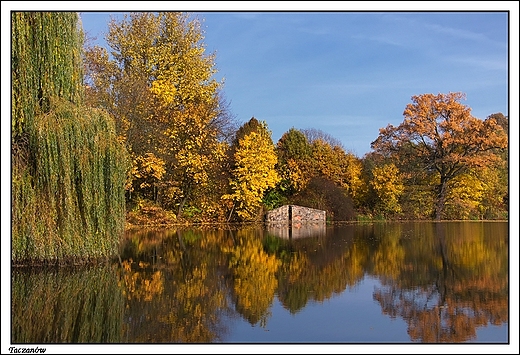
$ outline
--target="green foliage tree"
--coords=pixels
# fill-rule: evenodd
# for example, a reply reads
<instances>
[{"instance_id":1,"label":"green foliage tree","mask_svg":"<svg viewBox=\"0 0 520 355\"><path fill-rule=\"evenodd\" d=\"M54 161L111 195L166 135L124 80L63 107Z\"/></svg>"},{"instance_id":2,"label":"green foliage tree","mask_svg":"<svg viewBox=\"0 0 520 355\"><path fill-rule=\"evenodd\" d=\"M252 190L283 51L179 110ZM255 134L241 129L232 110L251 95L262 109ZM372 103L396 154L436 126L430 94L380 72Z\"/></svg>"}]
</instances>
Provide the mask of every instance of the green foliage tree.
<instances>
[{"instance_id":1,"label":"green foliage tree","mask_svg":"<svg viewBox=\"0 0 520 355\"><path fill-rule=\"evenodd\" d=\"M277 144L277 149L279 159L282 163L290 159L301 160L305 161L310 158L311 152L311 148L305 135L299 130L293 127L289 131L285 132L279 140Z\"/></svg>"},{"instance_id":2,"label":"green foliage tree","mask_svg":"<svg viewBox=\"0 0 520 355\"><path fill-rule=\"evenodd\" d=\"M303 132L293 127L282 135L276 146L278 158L277 170L281 178L279 189L287 196L301 191L306 185L310 176L311 163L311 147L307 140L307 138Z\"/></svg>"},{"instance_id":3,"label":"green foliage tree","mask_svg":"<svg viewBox=\"0 0 520 355\"><path fill-rule=\"evenodd\" d=\"M11 92L12 104L12 135L15 142L32 129L36 116L50 111L50 97L58 97L77 104L82 103L83 91L83 73L81 61L82 31L79 27L77 14L66 12L11 12L12 28L12 47L11 58L12 88Z\"/></svg>"},{"instance_id":4,"label":"green foliage tree","mask_svg":"<svg viewBox=\"0 0 520 355\"><path fill-rule=\"evenodd\" d=\"M471 109L458 102L466 96L461 93L437 94L425 94L412 97L412 103L408 104L403 114L406 119L397 127L390 125L381 129L379 136L371 145L374 150L386 156L393 156L399 163L399 168L404 165L415 166L419 169L426 172L437 180L435 190L435 216L437 220L445 218L445 209L450 181L466 172L470 169L484 166L500 160L500 152L507 148L507 134L492 116L484 121L471 116Z\"/></svg>"},{"instance_id":5,"label":"green foliage tree","mask_svg":"<svg viewBox=\"0 0 520 355\"><path fill-rule=\"evenodd\" d=\"M354 201L356 205L360 205L366 189L365 182L362 178L363 162L353 154L345 152L338 140L322 131L317 129L299 130L292 128L283 134L277 144L278 163L277 170L282 178L275 192L283 196L283 202L301 204L305 206L324 209L328 211L338 219L351 219L354 213L352 202ZM331 189L335 190L338 195L334 198L325 193ZM344 200L343 208L339 208L340 200ZM320 186L325 189L319 192ZM334 189L330 184L335 185Z\"/></svg>"},{"instance_id":6,"label":"green foliage tree","mask_svg":"<svg viewBox=\"0 0 520 355\"><path fill-rule=\"evenodd\" d=\"M93 258L112 256L118 251L119 240L124 228L125 209L124 200L124 185L127 169L127 159L124 148L117 142L113 120L106 112L87 108L83 102L83 71L81 63L82 30L79 25L77 12L12 12L12 27L12 153L12 260L17 263L84 261Z\"/></svg>"}]
</instances>

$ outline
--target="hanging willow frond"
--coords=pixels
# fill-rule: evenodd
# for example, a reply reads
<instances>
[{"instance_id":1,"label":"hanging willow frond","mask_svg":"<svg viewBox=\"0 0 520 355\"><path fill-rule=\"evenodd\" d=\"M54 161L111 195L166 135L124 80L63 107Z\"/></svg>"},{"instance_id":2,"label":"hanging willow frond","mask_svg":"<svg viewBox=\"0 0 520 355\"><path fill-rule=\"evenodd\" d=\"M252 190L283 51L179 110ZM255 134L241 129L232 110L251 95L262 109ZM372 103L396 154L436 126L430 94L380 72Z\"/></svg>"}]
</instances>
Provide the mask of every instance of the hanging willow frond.
<instances>
[{"instance_id":1,"label":"hanging willow frond","mask_svg":"<svg viewBox=\"0 0 520 355\"><path fill-rule=\"evenodd\" d=\"M68 261L81 262L89 259L109 256L116 253L124 227L125 215L124 185L129 165L125 148L117 141L113 119L106 112L88 108L82 105L81 31L78 27L78 17L76 13L58 12L14 12L12 16L13 33L12 66L12 147L12 258L13 262L50 261L59 262Z\"/></svg>"}]
</instances>

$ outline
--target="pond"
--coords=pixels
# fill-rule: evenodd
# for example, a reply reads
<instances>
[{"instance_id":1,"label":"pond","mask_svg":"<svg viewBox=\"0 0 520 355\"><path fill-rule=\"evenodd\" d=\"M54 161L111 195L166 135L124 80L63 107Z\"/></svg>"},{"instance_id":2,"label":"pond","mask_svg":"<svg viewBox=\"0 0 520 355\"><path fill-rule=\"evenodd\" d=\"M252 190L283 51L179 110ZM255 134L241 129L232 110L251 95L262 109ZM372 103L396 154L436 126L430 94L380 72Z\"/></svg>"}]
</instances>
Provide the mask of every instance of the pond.
<instances>
[{"instance_id":1,"label":"pond","mask_svg":"<svg viewBox=\"0 0 520 355\"><path fill-rule=\"evenodd\" d=\"M119 259L103 265L55 269L12 269L12 311L11 344L173 344L293 344L310 343L345 344L425 344L483 343L504 344L509 343L509 230L507 222L401 222L397 223L368 223L279 227L252 226L212 228L144 229L126 233Z\"/></svg>"}]
</instances>

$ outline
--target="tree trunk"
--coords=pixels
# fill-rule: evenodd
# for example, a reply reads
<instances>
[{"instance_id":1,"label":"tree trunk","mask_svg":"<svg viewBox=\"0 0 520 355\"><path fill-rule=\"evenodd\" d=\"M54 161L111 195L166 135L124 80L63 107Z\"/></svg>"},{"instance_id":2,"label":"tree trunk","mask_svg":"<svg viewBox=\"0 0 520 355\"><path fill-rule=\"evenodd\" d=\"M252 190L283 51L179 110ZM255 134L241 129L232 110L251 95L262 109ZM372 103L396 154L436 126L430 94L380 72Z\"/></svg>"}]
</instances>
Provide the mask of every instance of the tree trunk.
<instances>
[{"instance_id":1,"label":"tree trunk","mask_svg":"<svg viewBox=\"0 0 520 355\"><path fill-rule=\"evenodd\" d=\"M229 214L227 221L229 223L230 220L236 204L236 201L234 201L233 206Z\"/></svg>"},{"instance_id":2,"label":"tree trunk","mask_svg":"<svg viewBox=\"0 0 520 355\"><path fill-rule=\"evenodd\" d=\"M177 219L179 219L181 217L184 205L186 201L187 197L185 197L187 196L183 197L179 205L178 211L177 214Z\"/></svg>"},{"instance_id":3,"label":"tree trunk","mask_svg":"<svg viewBox=\"0 0 520 355\"><path fill-rule=\"evenodd\" d=\"M438 190L437 195L436 207L435 212L435 220L439 220L443 219L444 215L444 211L446 199L446 192L447 180L445 177L441 177L441 180L439 185L437 189Z\"/></svg>"},{"instance_id":4,"label":"tree trunk","mask_svg":"<svg viewBox=\"0 0 520 355\"><path fill-rule=\"evenodd\" d=\"M182 189L183 191L183 197L179 205L177 216L178 220L182 215L182 213L184 206L190 195L192 190L192 185L191 181L186 179L190 179L189 177L185 177L185 181L187 181L184 185L183 183L184 188Z\"/></svg>"}]
</instances>

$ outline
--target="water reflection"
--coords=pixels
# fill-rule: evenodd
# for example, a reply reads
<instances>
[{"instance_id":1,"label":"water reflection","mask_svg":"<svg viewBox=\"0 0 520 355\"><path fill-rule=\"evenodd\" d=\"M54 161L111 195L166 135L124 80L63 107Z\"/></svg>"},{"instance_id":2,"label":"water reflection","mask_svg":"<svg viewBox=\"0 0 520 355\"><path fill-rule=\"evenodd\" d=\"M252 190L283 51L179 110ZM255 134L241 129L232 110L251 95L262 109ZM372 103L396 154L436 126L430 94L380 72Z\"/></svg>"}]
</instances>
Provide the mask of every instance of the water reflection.
<instances>
[{"instance_id":1,"label":"water reflection","mask_svg":"<svg viewBox=\"0 0 520 355\"><path fill-rule=\"evenodd\" d=\"M295 320L309 304L322 304L336 296L346 297L368 278L378 280L376 288L365 297L378 303L380 310L378 317L405 320L409 342L440 343L478 342L477 331L489 325L508 326L508 224L495 222L453 222L448 223L385 223L324 226L311 231L300 231L300 237L287 238L289 231L251 226L243 228L146 230L128 233L121 251L121 260L105 266L74 270L45 270L37 272L12 270L13 314L12 343L67 343L88 342L111 343L211 343L232 341L255 342L254 338L235 340L237 319L260 329L266 329L271 321L281 319L279 312L289 312ZM297 342L320 342L324 339L311 339L303 333ZM347 336L333 341L346 343L360 341ZM281 310L272 306L277 299L282 306ZM334 324L319 324L318 327L334 327ZM357 319L345 319L354 326ZM336 311L323 307L323 313ZM508 339L493 339L507 344ZM379 339L386 339L383 331Z\"/></svg>"},{"instance_id":2,"label":"water reflection","mask_svg":"<svg viewBox=\"0 0 520 355\"><path fill-rule=\"evenodd\" d=\"M294 239L310 237L318 237L326 235L326 222L303 222L281 223L271 222L266 225L267 234L268 233L283 239Z\"/></svg>"},{"instance_id":3,"label":"water reflection","mask_svg":"<svg viewBox=\"0 0 520 355\"><path fill-rule=\"evenodd\" d=\"M121 288L118 284L115 267L110 266L74 269L12 270L12 328L11 339L12 343L109 343L120 342L123 324L124 304Z\"/></svg>"}]
</instances>

